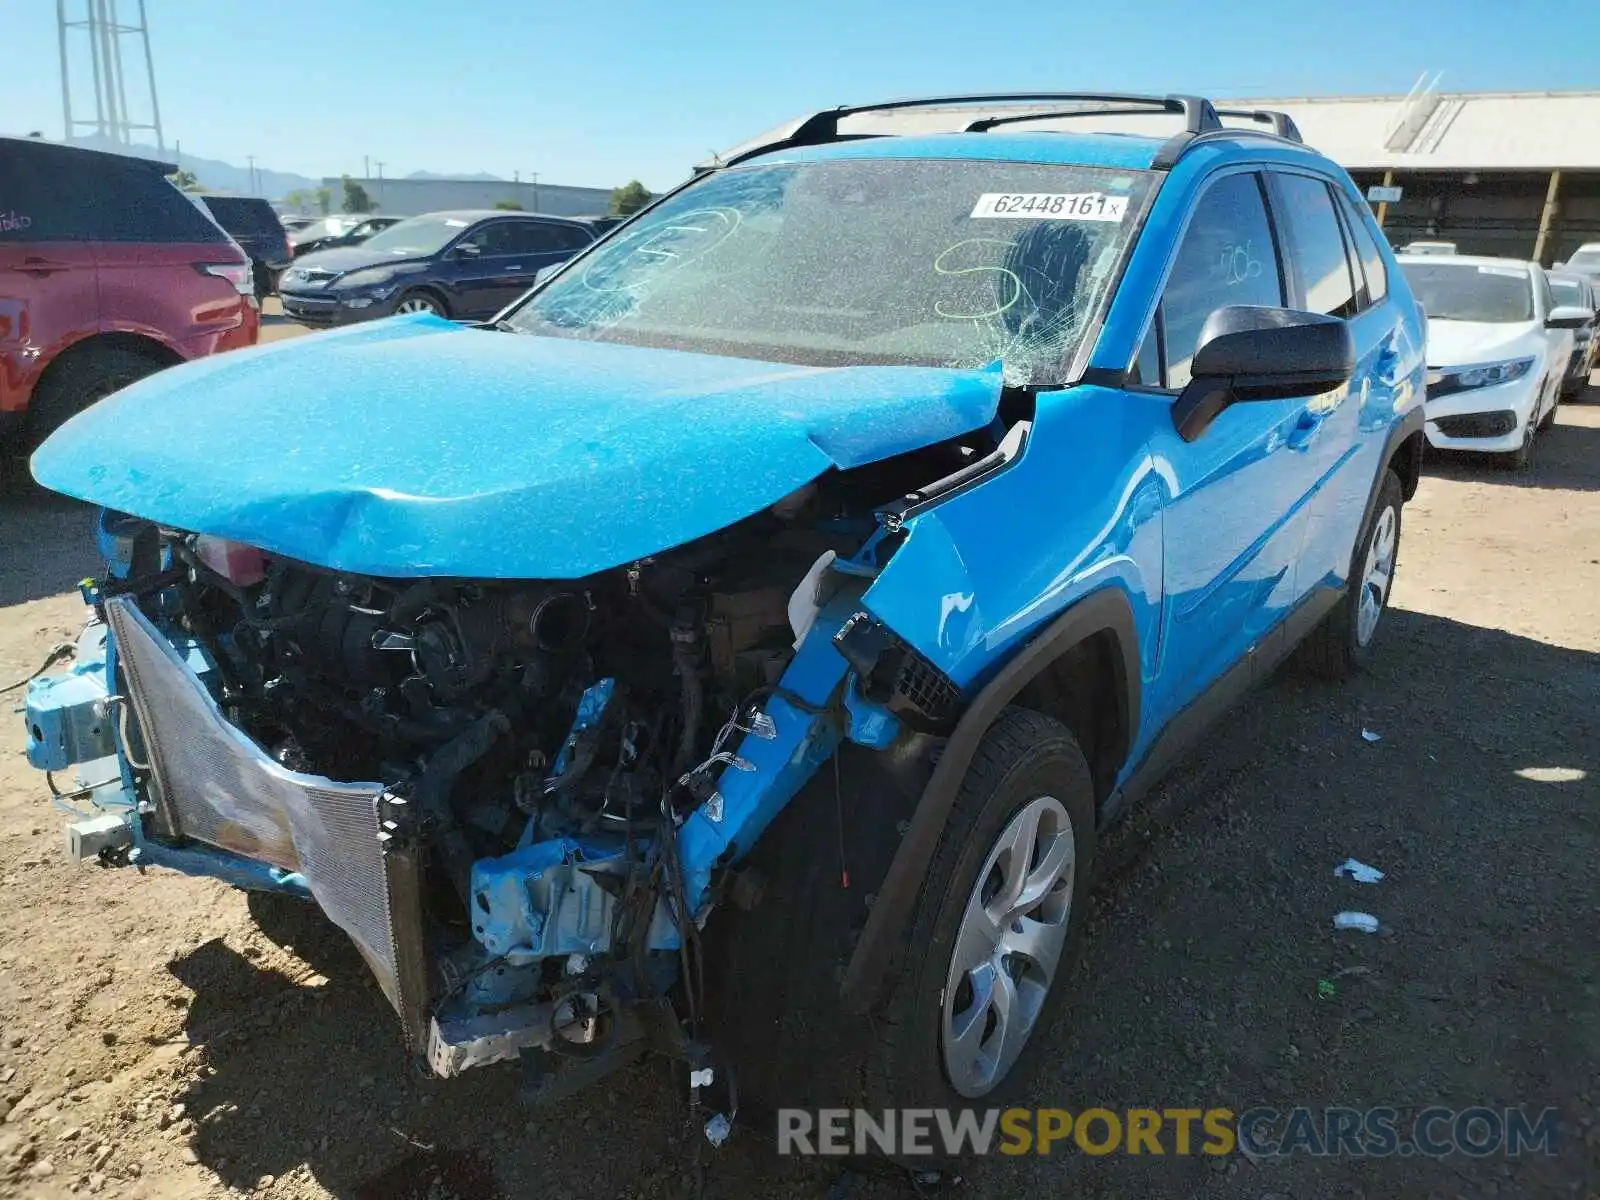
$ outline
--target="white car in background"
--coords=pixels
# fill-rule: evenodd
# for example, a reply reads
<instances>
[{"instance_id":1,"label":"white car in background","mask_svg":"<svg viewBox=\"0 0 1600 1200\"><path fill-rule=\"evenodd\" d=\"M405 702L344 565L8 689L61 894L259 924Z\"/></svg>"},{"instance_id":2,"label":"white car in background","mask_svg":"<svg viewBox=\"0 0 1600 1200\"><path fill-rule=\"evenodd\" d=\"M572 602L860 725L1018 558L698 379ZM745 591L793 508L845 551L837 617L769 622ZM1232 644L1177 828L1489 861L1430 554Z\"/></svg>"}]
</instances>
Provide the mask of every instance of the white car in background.
<instances>
[{"instance_id":1,"label":"white car in background","mask_svg":"<svg viewBox=\"0 0 1600 1200\"><path fill-rule=\"evenodd\" d=\"M1593 313L1583 308L1556 305L1546 274L1538 264L1511 259L1472 256L1402 255L1397 259L1412 290L1428 317L1426 429L1427 442L1435 448L1495 453L1516 470L1528 467L1535 433L1552 422L1574 345L1574 330L1593 320Z\"/></svg>"},{"instance_id":2,"label":"white car in background","mask_svg":"<svg viewBox=\"0 0 1600 1200\"><path fill-rule=\"evenodd\" d=\"M1590 375L1594 369L1597 350L1595 314L1600 307L1589 276L1577 273L1550 271L1547 275L1558 307L1577 307L1589 310L1592 320L1574 330L1574 346L1563 386L1562 395L1565 400L1580 394L1588 385Z\"/></svg>"}]
</instances>

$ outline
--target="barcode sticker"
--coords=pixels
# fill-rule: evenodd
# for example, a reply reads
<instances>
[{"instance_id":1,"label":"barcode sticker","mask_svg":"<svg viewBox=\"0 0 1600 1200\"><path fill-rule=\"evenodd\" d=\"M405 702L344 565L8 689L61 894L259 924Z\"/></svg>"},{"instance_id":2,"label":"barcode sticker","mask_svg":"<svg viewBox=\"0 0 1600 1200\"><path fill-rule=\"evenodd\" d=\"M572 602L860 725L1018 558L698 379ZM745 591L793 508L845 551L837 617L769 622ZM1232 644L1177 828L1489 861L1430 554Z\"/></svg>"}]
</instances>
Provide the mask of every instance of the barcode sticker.
<instances>
[{"instance_id":1,"label":"barcode sticker","mask_svg":"<svg viewBox=\"0 0 1600 1200\"><path fill-rule=\"evenodd\" d=\"M1120 222L1126 214L1128 197L1093 192L1072 194L1054 193L987 193L980 196L971 213L970 218L1043 219Z\"/></svg>"}]
</instances>

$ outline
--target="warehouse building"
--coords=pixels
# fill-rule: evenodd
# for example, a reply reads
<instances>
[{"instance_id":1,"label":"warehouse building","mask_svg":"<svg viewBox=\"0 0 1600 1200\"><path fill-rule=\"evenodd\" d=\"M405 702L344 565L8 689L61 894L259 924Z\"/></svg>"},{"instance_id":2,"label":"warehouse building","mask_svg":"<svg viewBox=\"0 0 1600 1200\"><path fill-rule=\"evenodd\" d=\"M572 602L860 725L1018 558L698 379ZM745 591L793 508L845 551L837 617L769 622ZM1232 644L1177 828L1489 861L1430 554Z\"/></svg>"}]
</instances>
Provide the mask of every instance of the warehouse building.
<instances>
[{"instance_id":1,"label":"warehouse building","mask_svg":"<svg viewBox=\"0 0 1600 1200\"><path fill-rule=\"evenodd\" d=\"M1480 93L1439 91L1432 83L1422 81L1404 96L1257 98L1217 102L1220 108L1276 109L1292 115L1306 142L1347 168L1362 189L1387 188L1372 194L1378 217L1396 247L1414 240L1454 241L1462 252L1537 259L1546 265L1566 259L1583 241L1600 241L1600 92ZM955 131L995 108L965 105L848 117L840 129L854 134ZM1114 117L1087 116L1040 122L1015 128L1100 129L1159 134L1172 131L1172 115L1121 114ZM1055 102L1037 110L1058 112L1069 106ZM724 160L744 147L735 147L721 155ZM769 141L776 130L754 141Z\"/></svg>"},{"instance_id":2,"label":"warehouse building","mask_svg":"<svg viewBox=\"0 0 1600 1200\"><path fill-rule=\"evenodd\" d=\"M1566 259L1583 241L1600 241L1600 92L1483 93L1445 92L1421 82L1408 96L1251 99L1249 107L1285 110L1293 117L1307 142L1343 165L1361 187L1399 189L1399 201L1374 203L1392 243L1399 247L1413 240L1455 241L1463 252L1537 259L1546 265Z\"/></svg>"},{"instance_id":3,"label":"warehouse building","mask_svg":"<svg viewBox=\"0 0 1600 1200\"><path fill-rule=\"evenodd\" d=\"M593 216L605 214L609 208L611 189L582 187L549 183L474 179L400 178L355 178L377 205L377 211L386 215L409 216L446 210L485 209L514 204L526 211L565 216ZM342 178L330 177L321 182L333 194L335 209L342 201Z\"/></svg>"}]
</instances>

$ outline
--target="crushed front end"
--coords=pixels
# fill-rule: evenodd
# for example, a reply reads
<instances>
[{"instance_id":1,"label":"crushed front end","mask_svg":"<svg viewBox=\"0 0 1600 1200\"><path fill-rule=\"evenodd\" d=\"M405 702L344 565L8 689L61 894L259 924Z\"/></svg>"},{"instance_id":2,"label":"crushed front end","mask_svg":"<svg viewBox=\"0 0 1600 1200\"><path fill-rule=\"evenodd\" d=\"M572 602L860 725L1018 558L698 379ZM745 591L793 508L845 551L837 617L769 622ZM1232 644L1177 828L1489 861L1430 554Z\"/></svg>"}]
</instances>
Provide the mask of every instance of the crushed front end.
<instances>
[{"instance_id":1,"label":"crushed front end","mask_svg":"<svg viewBox=\"0 0 1600 1200\"><path fill-rule=\"evenodd\" d=\"M316 567L255 548L107 512L100 519L107 574L83 589L93 613L70 671L33 681L26 701L30 762L47 771L58 805L71 809L69 852L110 865L162 866L312 899L354 941L400 1018L408 1046L440 1077L515 1058L528 1068L535 1098L555 1096L653 1048L705 1065L696 941L710 909L739 882L736 863L843 738L885 746L901 718L853 682L861 598L895 540L872 515L818 517L816 487L786 503L678 548L582 579L544 582L376 578ZM77 764L75 788L56 776Z\"/></svg>"}]
</instances>

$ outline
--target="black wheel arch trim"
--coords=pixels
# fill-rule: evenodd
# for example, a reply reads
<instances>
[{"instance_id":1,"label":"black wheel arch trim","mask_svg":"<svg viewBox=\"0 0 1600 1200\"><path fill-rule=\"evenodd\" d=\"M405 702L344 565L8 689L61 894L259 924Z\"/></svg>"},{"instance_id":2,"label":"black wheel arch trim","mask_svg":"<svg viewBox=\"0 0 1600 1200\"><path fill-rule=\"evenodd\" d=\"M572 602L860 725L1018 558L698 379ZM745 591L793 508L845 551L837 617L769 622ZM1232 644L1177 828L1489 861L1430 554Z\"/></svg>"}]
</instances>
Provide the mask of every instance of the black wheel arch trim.
<instances>
[{"instance_id":1,"label":"black wheel arch trim","mask_svg":"<svg viewBox=\"0 0 1600 1200\"><path fill-rule=\"evenodd\" d=\"M1425 429L1424 407L1419 403L1391 425L1385 441L1378 470L1375 474L1363 512L1361 523L1357 527L1358 533L1366 528L1378 500L1385 471L1389 469L1401 447L1412 435L1423 436ZM1405 480L1402 476L1403 494L1408 500L1414 489L1405 488Z\"/></svg>"},{"instance_id":2,"label":"black wheel arch trim","mask_svg":"<svg viewBox=\"0 0 1600 1200\"><path fill-rule=\"evenodd\" d=\"M885 972L898 953L899 942L963 779L983 737L1003 709L1064 652L1094 636L1110 631L1120 649L1120 702L1128 746L1138 741L1141 677L1138 636L1129 599L1117 586L1106 586L1079 600L1021 646L965 709L941 753L870 908L841 984L841 1000L847 1011L864 1012L876 1003Z\"/></svg>"}]
</instances>

